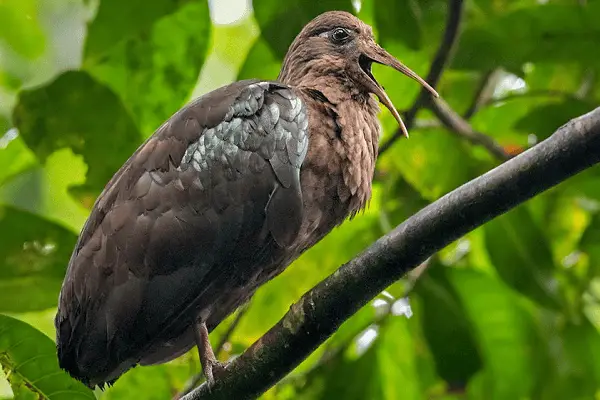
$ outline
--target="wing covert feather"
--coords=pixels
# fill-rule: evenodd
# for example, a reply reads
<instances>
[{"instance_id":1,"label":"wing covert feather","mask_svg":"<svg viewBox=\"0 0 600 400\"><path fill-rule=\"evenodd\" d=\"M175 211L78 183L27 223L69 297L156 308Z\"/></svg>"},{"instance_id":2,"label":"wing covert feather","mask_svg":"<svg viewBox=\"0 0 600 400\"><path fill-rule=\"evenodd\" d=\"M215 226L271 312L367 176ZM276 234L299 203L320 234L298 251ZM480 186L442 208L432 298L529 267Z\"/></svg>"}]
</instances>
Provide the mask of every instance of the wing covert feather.
<instances>
[{"instance_id":1,"label":"wing covert feather","mask_svg":"<svg viewBox=\"0 0 600 400\"><path fill-rule=\"evenodd\" d=\"M240 81L205 95L182 109L161 126L130 158L111 180L97 200L72 255L61 293L56 321L59 356L62 365L80 375L98 375L98 380L108 381L127 369L127 359L134 364L140 360L140 352L177 320L193 319L191 304L199 310L209 305L196 304L202 292L234 269L227 263L252 259L252 254L258 251L256 239L267 229L278 246L289 246L298 234L303 218L299 171L308 148L308 116L302 100L286 87L275 82ZM130 336L142 326L147 329L139 338Z\"/></svg>"}]
</instances>

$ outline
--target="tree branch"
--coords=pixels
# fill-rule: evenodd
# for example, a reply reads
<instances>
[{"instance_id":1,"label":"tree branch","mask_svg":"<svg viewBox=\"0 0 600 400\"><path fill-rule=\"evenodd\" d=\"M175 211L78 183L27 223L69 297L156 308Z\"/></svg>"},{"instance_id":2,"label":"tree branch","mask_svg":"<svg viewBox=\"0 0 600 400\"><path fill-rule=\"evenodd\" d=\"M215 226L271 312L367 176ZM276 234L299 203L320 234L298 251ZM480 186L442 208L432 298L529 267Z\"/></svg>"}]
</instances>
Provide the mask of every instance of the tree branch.
<instances>
[{"instance_id":1,"label":"tree branch","mask_svg":"<svg viewBox=\"0 0 600 400\"><path fill-rule=\"evenodd\" d=\"M488 100L491 96L495 87L497 82L498 70L496 69L485 72L481 78L478 86L476 90L471 103L467 110L462 117L466 120L469 120Z\"/></svg>"},{"instance_id":2,"label":"tree branch","mask_svg":"<svg viewBox=\"0 0 600 400\"><path fill-rule=\"evenodd\" d=\"M476 145L480 145L487 149L492 155L502 161L508 160L512 156L506 152L502 146L497 143L494 139L487 135L474 130L469 123L465 120L457 113L442 99L436 99L429 102L429 107L443 124L452 132Z\"/></svg>"},{"instance_id":3,"label":"tree branch","mask_svg":"<svg viewBox=\"0 0 600 400\"><path fill-rule=\"evenodd\" d=\"M433 60L429 71L427 75L426 80L432 87L436 87L446 66L453 48L457 41L462 15L463 0L449 0L449 9L446 26L443 38ZM404 116L404 124L409 131L413 125L417 113L427 102L431 95L426 88L421 88L419 94L412 107L408 110ZM380 155L387 151L399 138L403 136L402 130L398 129L390 139L380 147L379 153Z\"/></svg>"},{"instance_id":4,"label":"tree branch","mask_svg":"<svg viewBox=\"0 0 600 400\"><path fill-rule=\"evenodd\" d=\"M341 324L380 292L435 253L470 231L534 196L600 161L600 107L593 111L566 124L549 138L476 179L467 183L426 207L377 241L326 279L302 296L276 325L229 365L224 374L209 391L206 383L186 396L184 400L215 399L247 399L259 396L292 370L339 328Z\"/></svg>"}]
</instances>

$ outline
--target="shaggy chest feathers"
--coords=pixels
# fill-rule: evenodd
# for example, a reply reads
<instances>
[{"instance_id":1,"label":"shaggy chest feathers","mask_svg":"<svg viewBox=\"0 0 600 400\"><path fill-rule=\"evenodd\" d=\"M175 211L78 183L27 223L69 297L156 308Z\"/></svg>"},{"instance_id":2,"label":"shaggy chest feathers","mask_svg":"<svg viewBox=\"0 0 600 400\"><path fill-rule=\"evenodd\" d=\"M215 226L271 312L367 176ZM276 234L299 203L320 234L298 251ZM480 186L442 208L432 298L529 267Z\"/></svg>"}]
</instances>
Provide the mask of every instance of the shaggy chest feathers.
<instances>
[{"instance_id":1,"label":"shaggy chest feathers","mask_svg":"<svg viewBox=\"0 0 600 400\"><path fill-rule=\"evenodd\" d=\"M322 90L308 89L301 89L301 95L309 110L309 149L301 170L301 182L305 214L304 222L299 239L302 245L310 247L348 216L353 216L367 205L371 195L371 189L381 127L376 116L380 108L371 96L356 92L332 90L327 85Z\"/></svg>"}]
</instances>

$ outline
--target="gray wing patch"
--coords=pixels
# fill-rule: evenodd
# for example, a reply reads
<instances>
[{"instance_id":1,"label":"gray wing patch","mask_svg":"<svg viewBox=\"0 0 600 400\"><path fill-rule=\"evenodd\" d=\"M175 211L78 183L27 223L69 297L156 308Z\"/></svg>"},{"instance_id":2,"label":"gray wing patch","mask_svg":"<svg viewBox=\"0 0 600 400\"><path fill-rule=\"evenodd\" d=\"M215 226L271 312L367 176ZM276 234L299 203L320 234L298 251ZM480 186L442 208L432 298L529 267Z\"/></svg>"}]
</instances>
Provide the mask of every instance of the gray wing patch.
<instances>
[{"instance_id":1,"label":"gray wing patch","mask_svg":"<svg viewBox=\"0 0 600 400\"><path fill-rule=\"evenodd\" d=\"M303 206L300 182L300 169L308 149L308 115L303 101L287 87L272 82L259 82L246 87L230 106L222 122L211 128L206 128L196 141L190 144L184 154L178 169L182 170L191 167L200 172L207 172L216 163L225 168L225 172L229 179L233 179L245 168L251 168L258 163L252 161L257 156L268 161L276 178L269 201L265 208L267 225L276 242L283 247L291 245L299 233L303 218ZM210 174L199 174L200 185L209 186L209 182L202 182L202 179L210 179Z\"/></svg>"}]
</instances>

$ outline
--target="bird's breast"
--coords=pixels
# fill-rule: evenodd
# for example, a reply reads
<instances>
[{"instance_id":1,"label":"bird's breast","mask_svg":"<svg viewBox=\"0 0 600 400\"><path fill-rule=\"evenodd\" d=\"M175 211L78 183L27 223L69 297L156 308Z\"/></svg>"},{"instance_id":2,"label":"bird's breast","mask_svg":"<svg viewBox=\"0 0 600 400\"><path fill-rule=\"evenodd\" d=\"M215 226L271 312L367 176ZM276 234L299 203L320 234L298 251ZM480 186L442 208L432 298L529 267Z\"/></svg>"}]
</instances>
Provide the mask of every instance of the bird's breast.
<instances>
[{"instance_id":1,"label":"bird's breast","mask_svg":"<svg viewBox=\"0 0 600 400\"><path fill-rule=\"evenodd\" d=\"M310 132L309 149L301 170L301 183L304 212L303 224L298 240L301 247L307 248L313 245L340 223L366 206L370 198L373 175L380 132L380 126L376 115L377 107L372 104L360 104L349 101L337 104L333 107L312 107L313 113L310 117Z\"/></svg>"}]
</instances>

